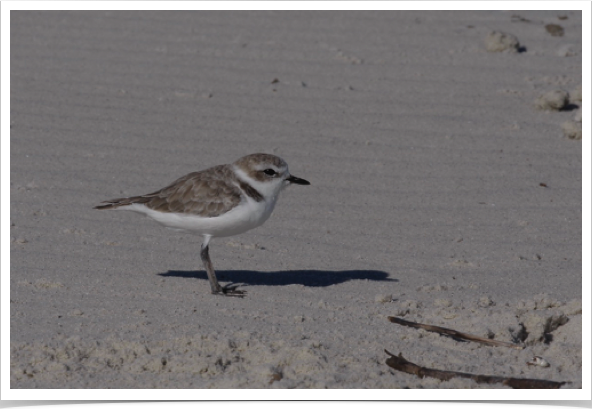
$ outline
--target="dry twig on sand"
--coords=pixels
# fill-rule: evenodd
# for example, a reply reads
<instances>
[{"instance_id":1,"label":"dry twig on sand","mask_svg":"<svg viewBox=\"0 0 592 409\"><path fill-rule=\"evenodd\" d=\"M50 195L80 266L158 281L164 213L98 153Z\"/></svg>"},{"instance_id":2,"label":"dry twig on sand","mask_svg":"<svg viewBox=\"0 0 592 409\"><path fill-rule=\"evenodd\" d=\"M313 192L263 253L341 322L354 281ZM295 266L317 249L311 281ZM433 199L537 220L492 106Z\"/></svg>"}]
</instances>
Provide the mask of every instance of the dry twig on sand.
<instances>
[{"instance_id":1,"label":"dry twig on sand","mask_svg":"<svg viewBox=\"0 0 592 409\"><path fill-rule=\"evenodd\" d=\"M451 337L459 339L477 342L488 345L497 346L502 346L517 349L524 349L524 347L516 344L488 339L442 327L425 324L417 323L390 316L387 318L392 322L398 324L415 328L420 328L429 331L451 336Z\"/></svg>"},{"instance_id":2,"label":"dry twig on sand","mask_svg":"<svg viewBox=\"0 0 592 409\"><path fill-rule=\"evenodd\" d=\"M479 375L475 375L467 373L441 370L422 367L406 360L400 353L397 357L385 349L385 351L390 357L386 360L386 364L394 369L407 373L416 375L420 378L429 377L435 378L443 381L447 381L453 378L466 378L471 379L478 383L483 383L492 384L499 383L517 389L557 389L567 382L559 382L535 379L507 378L495 376Z\"/></svg>"}]
</instances>

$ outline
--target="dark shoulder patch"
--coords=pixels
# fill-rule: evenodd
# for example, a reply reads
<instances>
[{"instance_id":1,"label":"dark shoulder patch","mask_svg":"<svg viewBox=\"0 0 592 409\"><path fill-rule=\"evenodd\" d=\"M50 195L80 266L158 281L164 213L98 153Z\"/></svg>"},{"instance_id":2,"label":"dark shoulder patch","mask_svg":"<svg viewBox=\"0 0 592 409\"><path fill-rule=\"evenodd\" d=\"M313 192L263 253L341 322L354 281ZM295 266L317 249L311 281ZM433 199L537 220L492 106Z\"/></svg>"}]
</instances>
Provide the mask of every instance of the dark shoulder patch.
<instances>
[{"instance_id":1,"label":"dark shoulder patch","mask_svg":"<svg viewBox=\"0 0 592 409\"><path fill-rule=\"evenodd\" d=\"M245 193L247 195L253 199L257 202L260 202L264 200L264 199L260 192L258 191L253 187L247 183L237 178L240 187Z\"/></svg>"}]
</instances>

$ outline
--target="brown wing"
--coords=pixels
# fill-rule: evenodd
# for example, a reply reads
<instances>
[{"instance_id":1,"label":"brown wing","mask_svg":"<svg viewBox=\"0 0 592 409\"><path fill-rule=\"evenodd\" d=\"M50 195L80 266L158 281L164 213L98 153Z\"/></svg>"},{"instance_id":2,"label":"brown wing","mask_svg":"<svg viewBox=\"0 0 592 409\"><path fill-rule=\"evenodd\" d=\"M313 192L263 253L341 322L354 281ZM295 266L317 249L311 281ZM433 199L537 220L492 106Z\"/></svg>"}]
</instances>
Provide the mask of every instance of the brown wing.
<instances>
[{"instance_id":1,"label":"brown wing","mask_svg":"<svg viewBox=\"0 0 592 409\"><path fill-rule=\"evenodd\" d=\"M108 203L94 208L101 209L109 209L136 203L145 205L151 209L163 212L171 212L193 214L205 217L216 217L230 210L241 202L241 192L234 182L234 174L227 165L220 165L203 171L191 173L180 178L165 188L146 195L109 200L102 203Z\"/></svg>"}]
</instances>

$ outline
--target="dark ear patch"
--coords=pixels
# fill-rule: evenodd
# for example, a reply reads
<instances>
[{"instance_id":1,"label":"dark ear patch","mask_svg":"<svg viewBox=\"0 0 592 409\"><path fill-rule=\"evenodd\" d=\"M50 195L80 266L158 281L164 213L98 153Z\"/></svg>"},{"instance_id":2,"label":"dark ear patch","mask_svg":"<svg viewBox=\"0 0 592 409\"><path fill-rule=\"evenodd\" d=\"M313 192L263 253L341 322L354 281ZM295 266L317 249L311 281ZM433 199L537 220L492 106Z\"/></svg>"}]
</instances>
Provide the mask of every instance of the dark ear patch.
<instances>
[{"instance_id":1,"label":"dark ear patch","mask_svg":"<svg viewBox=\"0 0 592 409\"><path fill-rule=\"evenodd\" d=\"M261 171L249 171L248 174L250 177L259 182L264 182L268 180L269 180L269 176L268 176Z\"/></svg>"}]
</instances>

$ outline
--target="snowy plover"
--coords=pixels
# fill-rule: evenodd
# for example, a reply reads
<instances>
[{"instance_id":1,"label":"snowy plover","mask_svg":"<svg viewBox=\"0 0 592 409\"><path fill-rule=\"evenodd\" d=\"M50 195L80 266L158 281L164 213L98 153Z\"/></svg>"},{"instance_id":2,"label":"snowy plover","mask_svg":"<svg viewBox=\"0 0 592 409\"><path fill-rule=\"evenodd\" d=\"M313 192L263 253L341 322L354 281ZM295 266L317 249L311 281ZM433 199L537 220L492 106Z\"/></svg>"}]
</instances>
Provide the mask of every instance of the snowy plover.
<instances>
[{"instance_id":1,"label":"snowy plover","mask_svg":"<svg viewBox=\"0 0 592 409\"><path fill-rule=\"evenodd\" d=\"M243 296L245 292L234 289L221 287L217 280L209 254L209 242L214 237L223 237L236 235L262 225L271 215L281 190L290 184L309 185L308 181L292 176L289 172L287 163L282 159L274 155L258 153L242 157L232 164L220 165L201 171L187 174L166 187L150 194L125 198L112 199L104 202L94 209L105 209L130 210L146 215L168 228L204 236L200 254L210 282L212 293L236 296Z\"/></svg>"}]
</instances>

